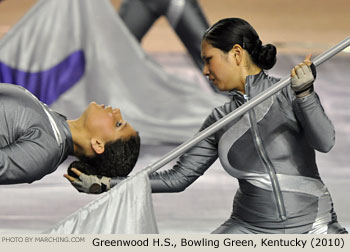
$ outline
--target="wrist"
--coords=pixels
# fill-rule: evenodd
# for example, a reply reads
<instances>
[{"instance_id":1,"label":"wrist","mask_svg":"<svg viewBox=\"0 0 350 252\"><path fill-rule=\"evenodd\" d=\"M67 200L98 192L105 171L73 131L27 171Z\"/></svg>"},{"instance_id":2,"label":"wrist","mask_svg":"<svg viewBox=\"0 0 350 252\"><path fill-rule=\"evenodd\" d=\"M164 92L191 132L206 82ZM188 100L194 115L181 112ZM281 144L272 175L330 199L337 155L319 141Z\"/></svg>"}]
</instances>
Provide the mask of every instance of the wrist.
<instances>
[{"instance_id":1,"label":"wrist","mask_svg":"<svg viewBox=\"0 0 350 252\"><path fill-rule=\"evenodd\" d=\"M102 177L101 182L101 191L104 192L109 191L111 187L110 184L111 178L107 177Z\"/></svg>"},{"instance_id":2,"label":"wrist","mask_svg":"<svg viewBox=\"0 0 350 252\"><path fill-rule=\"evenodd\" d=\"M312 93L314 89L313 84L312 85L308 87L305 89L298 91L294 91L297 98L301 98L306 96Z\"/></svg>"}]
</instances>

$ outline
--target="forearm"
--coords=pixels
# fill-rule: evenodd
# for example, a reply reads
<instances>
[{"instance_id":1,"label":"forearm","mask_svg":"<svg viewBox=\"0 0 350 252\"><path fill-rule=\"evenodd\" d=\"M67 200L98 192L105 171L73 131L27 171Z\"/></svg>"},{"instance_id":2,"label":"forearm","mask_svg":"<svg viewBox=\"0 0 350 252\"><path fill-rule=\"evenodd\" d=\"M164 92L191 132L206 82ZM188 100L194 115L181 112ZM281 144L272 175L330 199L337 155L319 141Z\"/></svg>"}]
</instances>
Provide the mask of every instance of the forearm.
<instances>
[{"instance_id":1,"label":"forearm","mask_svg":"<svg viewBox=\"0 0 350 252\"><path fill-rule=\"evenodd\" d=\"M177 178L175 177L180 177L171 169L169 170L160 172L160 173L156 172L152 174L151 173L149 177L152 193L163 193L168 192L166 193L175 192L180 192L182 191L194 181L196 179L194 179L190 181L183 177L181 178ZM113 177L115 178L111 178L110 185L111 188L115 186L127 178L128 177Z\"/></svg>"},{"instance_id":2,"label":"forearm","mask_svg":"<svg viewBox=\"0 0 350 252\"><path fill-rule=\"evenodd\" d=\"M184 167L181 161L171 169L153 173L149 175L151 185L152 193L162 193L167 192L165 193L176 192L182 192L203 174L207 169L216 159L216 156L214 159L206 161L209 162L203 166L197 165L199 166L194 165L193 167Z\"/></svg>"},{"instance_id":3,"label":"forearm","mask_svg":"<svg viewBox=\"0 0 350 252\"><path fill-rule=\"evenodd\" d=\"M335 142L335 133L334 128L332 123L326 114L321 104L317 94L313 92L306 96L301 98L297 98L294 103L296 115L300 124L311 147L321 152L328 152L333 146Z\"/></svg>"}]
</instances>

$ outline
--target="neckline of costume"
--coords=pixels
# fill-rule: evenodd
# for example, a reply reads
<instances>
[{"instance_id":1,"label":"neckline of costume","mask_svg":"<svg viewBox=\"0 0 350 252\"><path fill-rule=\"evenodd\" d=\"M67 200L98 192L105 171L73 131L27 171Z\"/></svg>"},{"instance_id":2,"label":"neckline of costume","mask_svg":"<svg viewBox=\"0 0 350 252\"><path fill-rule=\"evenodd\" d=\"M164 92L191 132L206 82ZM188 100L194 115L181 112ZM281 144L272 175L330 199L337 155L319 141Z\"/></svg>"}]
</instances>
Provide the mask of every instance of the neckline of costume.
<instances>
[{"instance_id":1,"label":"neckline of costume","mask_svg":"<svg viewBox=\"0 0 350 252\"><path fill-rule=\"evenodd\" d=\"M258 73L259 74L252 75L248 75L246 78L246 80L245 87L249 86L250 87L254 86L255 83L259 83L258 79L259 80L266 77L267 75L263 70ZM233 89L228 92L230 96L238 96L244 98L246 101L247 99L247 93L243 93L237 89Z\"/></svg>"},{"instance_id":2,"label":"neckline of costume","mask_svg":"<svg viewBox=\"0 0 350 252\"><path fill-rule=\"evenodd\" d=\"M252 75L250 75L246 76L246 79L245 86L249 86L250 88L252 86L256 83L258 83L258 81L256 81L266 77L267 76L265 72L262 69L258 74Z\"/></svg>"}]
</instances>

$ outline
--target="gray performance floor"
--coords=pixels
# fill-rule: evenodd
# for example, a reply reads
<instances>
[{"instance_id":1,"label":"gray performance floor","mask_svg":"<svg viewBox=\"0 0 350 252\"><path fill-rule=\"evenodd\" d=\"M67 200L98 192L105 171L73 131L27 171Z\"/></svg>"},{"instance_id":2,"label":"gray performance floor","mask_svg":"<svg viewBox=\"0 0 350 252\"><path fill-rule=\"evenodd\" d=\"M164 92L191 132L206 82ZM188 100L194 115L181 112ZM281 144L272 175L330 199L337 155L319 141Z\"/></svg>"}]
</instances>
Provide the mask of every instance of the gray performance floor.
<instances>
[{"instance_id":1,"label":"gray performance floor","mask_svg":"<svg viewBox=\"0 0 350 252\"><path fill-rule=\"evenodd\" d=\"M315 88L321 98L324 108L336 127L336 146L327 154L317 153L318 163L321 175L333 198L334 204L340 223L350 230L350 168L350 99L350 55L343 54L325 63L318 70L318 78ZM63 178L69 160L61 165L57 171L41 180L32 184L0 186L0 233L39 233L51 227L56 223L94 199L99 196L80 194ZM159 229L161 233L209 233L229 217L231 209L232 200L237 187L237 181L225 173L218 161L209 170L183 193L171 194L153 194L154 206ZM192 63L183 55L154 54L154 56L168 71L202 83L205 89L205 83L196 69L192 68ZM136 170L141 169L176 147L176 145L143 146ZM291 67L303 59L303 56L283 55L279 57L277 65L271 73L277 76L283 77L288 74ZM163 168L171 168L170 164Z\"/></svg>"}]
</instances>

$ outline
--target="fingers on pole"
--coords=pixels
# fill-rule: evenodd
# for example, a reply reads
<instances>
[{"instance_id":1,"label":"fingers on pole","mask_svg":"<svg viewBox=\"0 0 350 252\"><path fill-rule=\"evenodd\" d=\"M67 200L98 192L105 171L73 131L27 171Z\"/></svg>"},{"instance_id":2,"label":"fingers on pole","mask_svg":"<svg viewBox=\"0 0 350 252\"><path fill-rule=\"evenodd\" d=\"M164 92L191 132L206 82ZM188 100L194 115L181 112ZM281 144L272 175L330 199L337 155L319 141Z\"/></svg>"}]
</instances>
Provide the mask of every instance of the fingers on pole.
<instances>
[{"instance_id":1,"label":"fingers on pole","mask_svg":"<svg viewBox=\"0 0 350 252\"><path fill-rule=\"evenodd\" d=\"M306 56L303 62L307 65L310 66L312 63L311 59L312 55L313 54L310 54L306 55Z\"/></svg>"}]
</instances>

